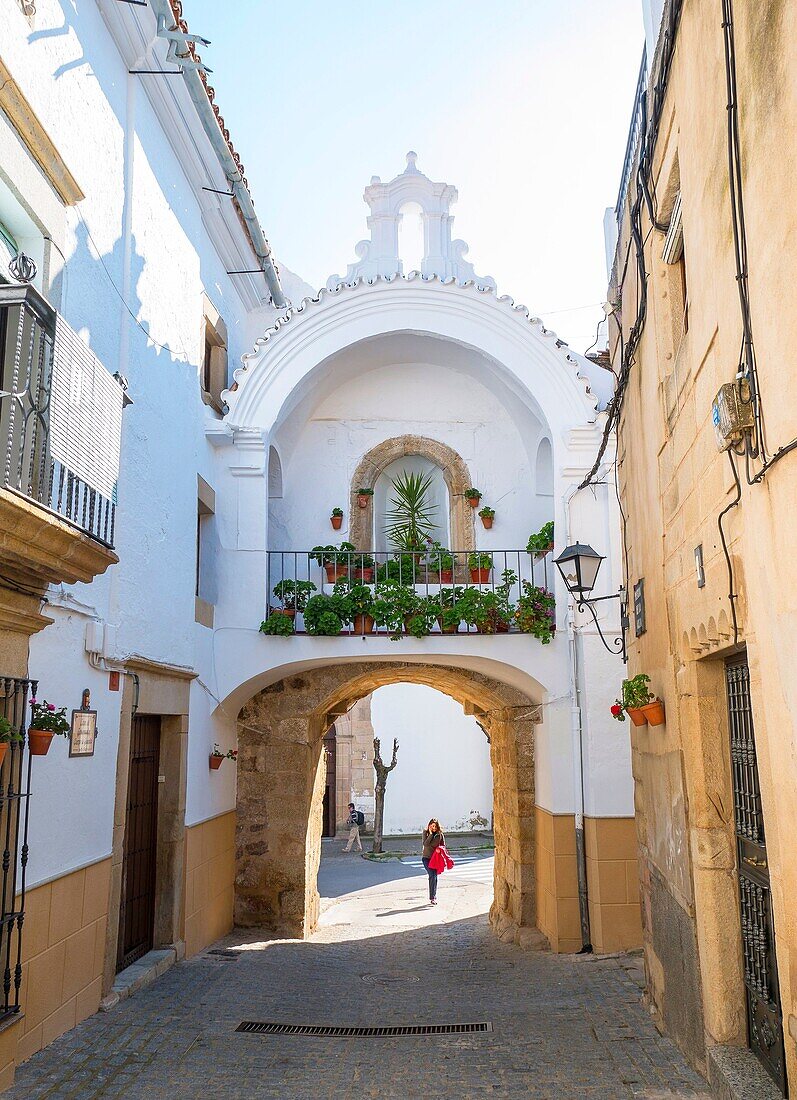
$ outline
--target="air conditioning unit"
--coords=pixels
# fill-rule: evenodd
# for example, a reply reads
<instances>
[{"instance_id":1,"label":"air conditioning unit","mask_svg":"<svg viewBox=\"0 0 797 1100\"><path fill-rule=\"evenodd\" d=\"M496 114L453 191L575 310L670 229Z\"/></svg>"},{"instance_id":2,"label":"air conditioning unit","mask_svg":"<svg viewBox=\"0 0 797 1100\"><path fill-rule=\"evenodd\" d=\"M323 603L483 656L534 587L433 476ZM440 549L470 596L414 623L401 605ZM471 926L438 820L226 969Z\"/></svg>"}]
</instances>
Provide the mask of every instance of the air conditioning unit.
<instances>
[{"instance_id":1,"label":"air conditioning unit","mask_svg":"<svg viewBox=\"0 0 797 1100\"><path fill-rule=\"evenodd\" d=\"M726 450L743 439L745 433L754 429L754 416L752 402L749 398L749 388L745 381L723 384L712 403L712 418L717 446L720 451Z\"/></svg>"}]
</instances>

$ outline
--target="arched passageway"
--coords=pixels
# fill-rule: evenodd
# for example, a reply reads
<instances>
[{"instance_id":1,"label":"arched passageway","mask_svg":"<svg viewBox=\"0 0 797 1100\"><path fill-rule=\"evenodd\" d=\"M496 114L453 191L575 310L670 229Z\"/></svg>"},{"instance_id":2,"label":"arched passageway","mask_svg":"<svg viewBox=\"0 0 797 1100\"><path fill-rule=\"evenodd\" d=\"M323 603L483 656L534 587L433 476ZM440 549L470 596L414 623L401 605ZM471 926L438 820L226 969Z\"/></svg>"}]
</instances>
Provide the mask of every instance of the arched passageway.
<instances>
[{"instance_id":1,"label":"arched passageway","mask_svg":"<svg viewBox=\"0 0 797 1100\"><path fill-rule=\"evenodd\" d=\"M324 735L336 718L359 699L382 686L402 682L425 684L451 696L476 716L489 738L494 790L495 872L490 922L500 937L533 942L537 935L534 853L534 727L540 716L537 704L523 693L485 675L448 666L383 661L321 666L285 678L260 691L241 709L238 725L239 762L235 920L240 926L263 926L280 935L303 937L314 931L320 911L316 880L320 857L325 770L322 749Z\"/></svg>"}]
</instances>

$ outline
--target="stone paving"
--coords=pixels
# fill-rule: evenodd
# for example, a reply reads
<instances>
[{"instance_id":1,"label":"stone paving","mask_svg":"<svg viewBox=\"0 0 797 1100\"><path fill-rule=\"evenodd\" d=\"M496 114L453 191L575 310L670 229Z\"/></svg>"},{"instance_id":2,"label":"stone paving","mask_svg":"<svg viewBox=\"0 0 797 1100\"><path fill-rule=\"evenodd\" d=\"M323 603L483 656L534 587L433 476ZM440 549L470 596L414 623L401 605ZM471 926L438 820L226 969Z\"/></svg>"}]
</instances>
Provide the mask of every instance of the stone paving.
<instances>
[{"instance_id":1,"label":"stone paving","mask_svg":"<svg viewBox=\"0 0 797 1100\"><path fill-rule=\"evenodd\" d=\"M412 1100L426 1096L475 1100L488 1096L550 1100L707 1097L705 1082L686 1065L670 1042L657 1033L640 1002L640 959L635 956L596 958L523 951L495 940L486 923L493 860L490 853L460 854L455 869L441 878L438 907L426 905L426 876L415 860L380 864L346 855L327 845L319 883L326 898L320 928L310 942L259 940L255 933L233 934L214 946L233 954L203 954L175 966L158 981L108 1012L92 1017L20 1067L8 1100L123 1097L127 1100L185 1100L209 1097L231 1100L344 1097ZM490 1021L492 1033L465 1036L348 1039L245 1035L234 1031L243 1019L300 1023L380 1025Z\"/></svg>"}]
</instances>

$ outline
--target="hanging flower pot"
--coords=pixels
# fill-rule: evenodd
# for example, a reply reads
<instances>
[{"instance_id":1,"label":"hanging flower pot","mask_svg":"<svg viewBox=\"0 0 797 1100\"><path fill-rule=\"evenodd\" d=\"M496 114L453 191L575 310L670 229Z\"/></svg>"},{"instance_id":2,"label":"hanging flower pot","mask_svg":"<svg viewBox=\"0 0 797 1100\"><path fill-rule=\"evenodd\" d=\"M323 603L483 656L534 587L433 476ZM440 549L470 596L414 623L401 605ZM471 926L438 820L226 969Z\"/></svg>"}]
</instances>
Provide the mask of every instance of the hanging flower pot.
<instances>
[{"instance_id":1,"label":"hanging flower pot","mask_svg":"<svg viewBox=\"0 0 797 1100\"><path fill-rule=\"evenodd\" d=\"M495 510L486 506L479 511L479 516L481 517L483 525L485 529L492 529L495 514Z\"/></svg>"},{"instance_id":2,"label":"hanging flower pot","mask_svg":"<svg viewBox=\"0 0 797 1100\"><path fill-rule=\"evenodd\" d=\"M478 489L472 487L466 490L464 495L470 506L475 509L477 508L482 495Z\"/></svg>"},{"instance_id":3,"label":"hanging flower pot","mask_svg":"<svg viewBox=\"0 0 797 1100\"><path fill-rule=\"evenodd\" d=\"M223 755L218 755L211 754L209 758L209 765L211 770L218 770L220 767L224 759Z\"/></svg>"},{"instance_id":4,"label":"hanging flower pot","mask_svg":"<svg viewBox=\"0 0 797 1100\"><path fill-rule=\"evenodd\" d=\"M626 711L630 717L632 722L636 726L643 726L647 724L647 718L643 708L626 707Z\"/></svg>"},{"instance_id":5,"label":"hanging flower pot","mask_svg":"<svg viewBox=\"0 0 797 1100\"><path fill-rule=\"evenodd\" d=\"M340 530L342 525L343 518L343 514L335 514L333 513L330 518L331 524L334 530Z\"/></svg>"},{"instance_id":6,"label":"hanging flower pot","mask_svg":"<svg viewBox=\"0 0 797 1100\"><path fill-rule=\"evenodd\" d=\"M373 489L362 488L357 491L357 503L360 508L366 508L370 502L373 496Z\"/></svg>"},{"instance_id":7,"label":"hanging flower pot","mask_svg":"<svg viewBox=\"0 0 797 1100\"><path fill-rule=\"evenodd\" d=\"M641 709L642 714L644 715L648 723L652 726L657 726L665 723L665 709L663 701L657 697L656 699L645 705Z\"/></svg>"},{"instance_id":8,"label":"hanging flower pot","mask_svg":"<svg viewBox=\"0 0 797 1100\"><path fill-rule=\"evenodd\" d=\"M28 730L28 739L30 754L33 756L43 756L47 755L54 736L54 732L34 729L32 728Z\"/></svg>"}]
</instances>

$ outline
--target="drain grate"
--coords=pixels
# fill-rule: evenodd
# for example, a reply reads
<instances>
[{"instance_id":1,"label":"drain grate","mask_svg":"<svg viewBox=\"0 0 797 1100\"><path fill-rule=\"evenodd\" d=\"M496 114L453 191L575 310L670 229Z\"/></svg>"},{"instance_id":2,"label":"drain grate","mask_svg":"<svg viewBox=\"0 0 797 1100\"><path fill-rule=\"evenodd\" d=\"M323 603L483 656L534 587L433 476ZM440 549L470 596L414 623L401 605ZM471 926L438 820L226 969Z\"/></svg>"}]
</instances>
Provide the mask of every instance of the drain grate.
<instances>
[{"instance_id":1,"label":"drain grate","mask_svg":"<svg viewBox=\"0 0 797 1100\"><path fill-rule=\"evenodd\" d=\"M250 1021L244 1021L236 1028L236 1032L254 1034L295 1035L299 1036L320 1037L358 1038L373 1037L380 1038L483 1033L492 1032L492 1022L422 1025L361 1027L357 1026L332 1026Z\"/></svg>"}]
</instances>

